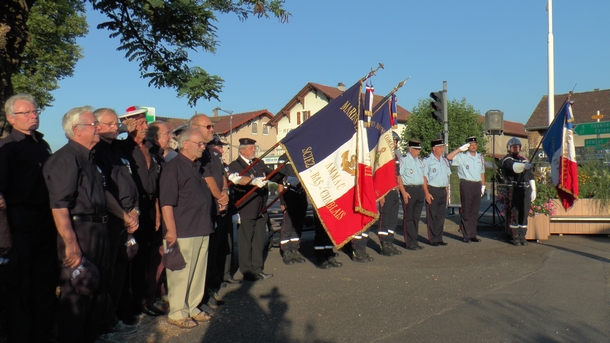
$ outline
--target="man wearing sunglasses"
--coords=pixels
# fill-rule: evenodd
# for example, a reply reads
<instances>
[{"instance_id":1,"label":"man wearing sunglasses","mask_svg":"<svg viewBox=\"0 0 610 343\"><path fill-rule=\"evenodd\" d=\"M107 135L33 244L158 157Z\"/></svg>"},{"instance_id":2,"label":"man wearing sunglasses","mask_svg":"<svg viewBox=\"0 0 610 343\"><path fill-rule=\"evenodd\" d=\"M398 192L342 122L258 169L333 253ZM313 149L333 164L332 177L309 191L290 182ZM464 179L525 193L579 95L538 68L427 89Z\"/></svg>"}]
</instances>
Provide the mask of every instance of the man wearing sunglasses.
<instances>
[{"instance_id":1,"label":"man wearing sunglasses","mask_svg":"<svg viewBox=\"0 0 610 343\"><path fill-rule=\"evenodd\" d=\"M9 342L43 341L50 338L55 310L55 288L58 280L56 240L57 235L49 204L49 197L42 173L42 165L51 154L51 148L38 130L40 113L35 100L30 94L18 94L9 98L5 103L5 111L7 119L12 126L12 132L5 138L0 141L0 215L9 220L5 225L0 222L0 257L9 258L9 270L19 270L18 276L8 278L0 281L5 286L16 286L8 288L7 296L9 325L7 326Z\"/></svg>"}]
</instances>

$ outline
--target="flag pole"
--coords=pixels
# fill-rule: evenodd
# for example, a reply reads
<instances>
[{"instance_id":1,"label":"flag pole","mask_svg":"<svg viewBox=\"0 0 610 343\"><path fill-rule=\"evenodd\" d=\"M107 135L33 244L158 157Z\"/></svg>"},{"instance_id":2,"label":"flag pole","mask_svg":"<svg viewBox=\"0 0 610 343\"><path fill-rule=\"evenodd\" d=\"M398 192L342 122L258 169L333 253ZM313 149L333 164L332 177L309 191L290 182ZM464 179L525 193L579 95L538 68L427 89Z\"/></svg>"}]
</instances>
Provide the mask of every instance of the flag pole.
<instances>
[{"instance_id":1,"label":"flag pole","mask_svg":"<svg viewBox=\"0 0 610 343\"><path fill-rule=\"evenodd\" d=\"M238 206L259 187L253 186L243 197L238 200L235 204L236 208ZM265 177L264 180L268 180L278 172L282 168L283 168L286 163L285 161L284 163L282 163L274 170Z\"/></svg>"},{"instance_id":2,"label":"flag pole","mask_svg":"<svg viewBox=\"0 0 610 343\"><path fill-rule=\"evenodd\" d=\"M243 176L248 171L255 165L261 161L266 156L270 153L280 145L279 141L276 143L269 149L258 158L256 159L249 165L243 170L239 173L239 176ZM233 185L233 182L229 180L228 185L229 186Z\"/></svg>"},{"instance_id":3,"label":"flag pole","mask_svg":"<svg viewBox=\"0 0 610 343\"><path fill-rule=\"evenodd\" d=\"M364 82L365 81L370 77L377 74L375 73L380 69L384 69L384 65L383 63L379 63L378 67L374 70L372 70L364 77L360 79L360 82Z\"/></svg>"},{"instance_id":4,"label":"flag pole","mask_svg":"<svg viewBox=\"0 0 610 343\"><path fill-rule=\"evenodd\" d=\"M406 79L398 83L398 85L394 87L392 91L385 96L375 107L373 111L373 115L374 114L379 111L384 104L389 100L392 94L393 94L405 84L409 80L411 76L408 76Z\"/></svg>"},{"instance_id":5,"label":"flag pole","mask_svg":"<svg viewBox=\"0 0 610 343\"><path fill-rule=\"evenodd\" d=\"M261 214L262 214L266 213L271 206L278 200L280 199L280 197L284 195L288 190L288 189L286 186L278 195L278 196L271 201L261 212Z\"/></svg>"}]
</instances>

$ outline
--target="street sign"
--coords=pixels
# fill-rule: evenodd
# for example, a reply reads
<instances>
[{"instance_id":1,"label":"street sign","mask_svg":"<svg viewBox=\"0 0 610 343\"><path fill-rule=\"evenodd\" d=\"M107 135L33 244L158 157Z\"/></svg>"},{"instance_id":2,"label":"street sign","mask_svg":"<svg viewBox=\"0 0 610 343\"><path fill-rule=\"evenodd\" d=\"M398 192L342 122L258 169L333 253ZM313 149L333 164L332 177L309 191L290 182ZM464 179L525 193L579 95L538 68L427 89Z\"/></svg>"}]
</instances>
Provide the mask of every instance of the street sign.
<instances>
[{"instance_id":1,"label":"street sign","mask_svg":"<svg viewBox=\"0 0 610 343\"><path fill-rule=\"evenodd\" d=\"M610 143L610 138L598 138L596 139L585 139L584 141L585 143L585 147L591 147L597 150L607 149L609 147Z\"/></svg>"},{"instance_id":2,"label":"street sign","mask_svg":"<svg viewBox=\"0 0 610 343\"><path fill-rule=\"evenodd\" d=\"M610 120L605 122L597 122L583 123L579 124L575 127L574 132L578 135L588 135L603 134L610 133Z\"/></svg>"}]
</instances>

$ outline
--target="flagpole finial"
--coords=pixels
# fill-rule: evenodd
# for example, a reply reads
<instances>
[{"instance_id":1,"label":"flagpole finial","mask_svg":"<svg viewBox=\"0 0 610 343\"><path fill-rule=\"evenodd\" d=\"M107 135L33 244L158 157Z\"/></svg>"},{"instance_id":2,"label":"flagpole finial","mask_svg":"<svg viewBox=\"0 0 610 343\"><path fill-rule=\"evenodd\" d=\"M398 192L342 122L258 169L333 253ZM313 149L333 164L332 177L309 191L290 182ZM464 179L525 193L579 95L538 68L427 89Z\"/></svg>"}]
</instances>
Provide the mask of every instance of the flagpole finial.
<instances>
[{"instance_id":1,"label":"flagpole finial","mask_svg":"<svg viewBox=\"0 0 610 343\"><path fill-rule=\"evenodd\" d=\"M365 77L361 79L363 81L375 75L378 70L380 69L384 69L384 65L383 63L379 63L379 66L375 69L373 71L372 67L371 70Z\"/></svg>"}]
</instances>

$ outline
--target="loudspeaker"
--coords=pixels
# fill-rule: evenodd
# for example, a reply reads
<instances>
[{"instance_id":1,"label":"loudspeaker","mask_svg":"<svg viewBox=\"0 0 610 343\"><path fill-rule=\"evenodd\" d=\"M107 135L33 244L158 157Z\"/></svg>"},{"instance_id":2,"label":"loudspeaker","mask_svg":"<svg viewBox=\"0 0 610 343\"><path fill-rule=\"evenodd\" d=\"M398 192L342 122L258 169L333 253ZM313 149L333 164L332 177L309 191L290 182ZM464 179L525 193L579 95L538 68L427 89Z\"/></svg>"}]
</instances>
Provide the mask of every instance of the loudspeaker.
<instances>
[{"instance_id":1,"label":"loudspeaker","mask_svg":"<svg viewBox=\"0 0 610 343\"><path fill-rule=\"evenodd\" d=\"M490 110L485 113L486 121L486 130L488 134L499 135L503 134L504 129L503 112L499 110Z\"/></svg>"}]
</instances>

